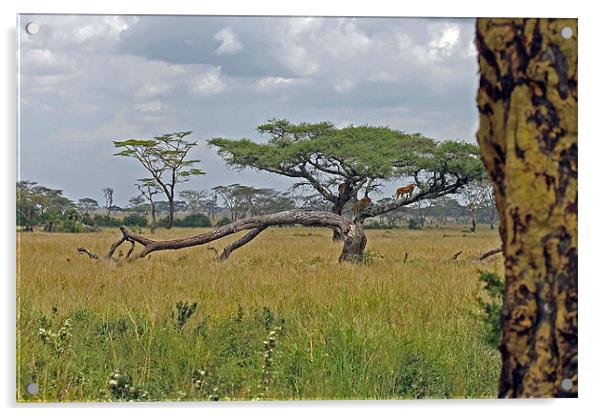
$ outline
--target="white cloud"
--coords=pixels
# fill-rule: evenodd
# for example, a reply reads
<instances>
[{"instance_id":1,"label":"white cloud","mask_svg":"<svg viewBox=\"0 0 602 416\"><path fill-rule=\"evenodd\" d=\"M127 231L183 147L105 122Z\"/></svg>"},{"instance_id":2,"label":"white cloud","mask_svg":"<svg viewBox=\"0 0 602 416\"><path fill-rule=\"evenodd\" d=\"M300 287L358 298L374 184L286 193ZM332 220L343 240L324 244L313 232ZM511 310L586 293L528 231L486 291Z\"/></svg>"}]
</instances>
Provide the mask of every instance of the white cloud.
<instances>
[{"instance_id":1,"label":"white cloud","mask_svg":"<svg viewBox=\"0 0 602 416\"><path fill-rule=\"evenodd\" d=\"M460 34L460 31L458 26L454 24L449 24L444 27L441 31L439 35L430 41L429 47L433 48L442 49L448 50L454 47L458 42Z\"/></svg>"},{"instance_id":2,"label":"white cloud","mask_svg":"<svg viewBox=\"0 0 602 416\"><path fill-rule=\"evenodd\" d=\"M55 22L51 22L48 26L53 31L54 37L62 40L66 42L84 43L92 41L99 40L114 42L119 41L121 34L128 29L138 21L138 17L128 16L73 16L70 23L66 26L64 18L60 21L64 24L59 25Z\"/></svg>"},{"instance_id":3,"label":"white cloud","mask_svg":"<svg viewBox=\"0 0 602 416\"><path fill-rule=\"evenodd\" d=\"M218 55L229 54L235 54L243 49L242 43L240 41L237 34L229 27L225 27L214 35L214 39L221 42L220 46L216 49L215 53Z\"/></svg>"},{"instance_id":4,"label":"white cloud","mask_svg":"<svg viewBox=\"0 0 602 416\"><path fill-rule=\"evenodd\" d=\"M165 109L165 106L160 102L162 101L155 100L153 101L137 104L134 108L139 111L147 113L150 112L150 113L155 112L159 112Z\"/></svg>"},{"instance_id":5,"label":"white cloud","mask_svg":"<svg viewBox=\"0 0 602 416\"><path fill-rule=\"evenodd\" d=\"M204 74L197 76L192 82L192 92L199 95L207 96L214 95L220 92L225 88L225 84L222 79L221 72L221 66L211 70Z\"/></svg>"},{"instance_id":6,"label":"white cloud","mask_svg":"<svg viewBox=\"0 0 602 416\"><path fill-rule=\"evenodd\" d=\"M77 67L75 60L64 54L56 53L49 49L41 48L30 49L22 50L21 65L21 72L25 74L30 74L45 75L52 74L67 73L75 71Z\"/></svg>"},{"instance_id":7,"label":"white cloud","mask_svg":"<svg viewBox=\"0 0 602 416\"><path fill-rule=\"evenodd\" d=\"M136 93L136 97L149 98L163 95L170 91L171 87L167 83L163 83L151 83L143 85Z\"/></svg>"},{"instance_id":8,"label":"white cloud","mask_svg":"<svg viewBox=\"0 0 602 416\"><path fill-rule=\"evenodd\" d=\"M342 79L344 80L339 80L335 81L334 86L335 91L341 93L347 92L351 90L355 87L355 82L352 81L348 79Z\"/></svg>"},{"instance_id":9,"label":"white cloud","mask_svg":"<svg viewBox=\"0 0 602 416\"><path fill-rule=\"evenodd\" d=\"M296 78L274 77L264 77L259 79L256 83L257 88L261 90L269 90L292 86L297 84L303 81L303 80Z\"/></svg>"}]
</instances>

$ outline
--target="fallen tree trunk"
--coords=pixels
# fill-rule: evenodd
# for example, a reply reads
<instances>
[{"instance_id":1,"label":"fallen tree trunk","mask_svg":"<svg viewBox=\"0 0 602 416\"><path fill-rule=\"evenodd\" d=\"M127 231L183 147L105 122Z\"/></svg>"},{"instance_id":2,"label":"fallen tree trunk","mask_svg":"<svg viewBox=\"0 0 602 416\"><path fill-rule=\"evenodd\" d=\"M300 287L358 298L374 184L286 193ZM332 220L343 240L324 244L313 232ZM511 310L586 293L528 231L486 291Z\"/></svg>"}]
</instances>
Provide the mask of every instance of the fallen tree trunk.
<instances>
[{"instance_id":1,"label":"fallen tree trunk","mask_svg":"<svg viewBox=\"0 0 602 416\"><path fill-rule=\"evenodd\" d=\"M265 229L272 226L292 225L296 224L317 227L324 227L339 231L344 237L343 249L338 261L345 261L356 262L362 259L367 240L361 224L356 224L345 218L330 212L295 209L277 213L243 219L220 227L211 232L185 238L160 241L152 240L144 236L133 233L124 226L119 227L123 235L119 240L112 244L107 254L102 259L114 260L113 253L122 243L129 241L133 246L128 252L126 258L133 259L143 258L153 252L165 250L174 250L203 245L241 231L250 230L245 236L225 247L220 257L221 261L227 259L233 251L247 244ZM85 248L79 247L78 252L87 254L91 259L100 259L102 258ZM140 245L144 248L137 254L131 257L135 243Z\"/></svg>"}]
</instances>

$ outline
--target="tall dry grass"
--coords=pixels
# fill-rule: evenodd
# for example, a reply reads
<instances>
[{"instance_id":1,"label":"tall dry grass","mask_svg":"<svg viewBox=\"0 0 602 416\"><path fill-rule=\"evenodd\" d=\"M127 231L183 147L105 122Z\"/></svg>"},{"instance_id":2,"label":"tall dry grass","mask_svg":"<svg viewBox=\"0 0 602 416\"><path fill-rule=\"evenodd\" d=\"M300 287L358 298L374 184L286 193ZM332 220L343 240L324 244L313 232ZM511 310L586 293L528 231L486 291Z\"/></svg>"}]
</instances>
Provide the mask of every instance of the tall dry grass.
<instances>
[{"instance_id":1,"label":"tall dry grass","mask_svg":"<svg viewBox=\"0 0 602 416\"><path fill-rule=\"evenodd\" d=\"M484 229L468 235L459 229L403 230L368 230L368 265L338 264L341 245L330 240L330 230L303 228L273 228L233 254L227 262L216 262L215 254L204 246L177 251L153 253L149 258L121 265L94 261L75 252L79 244L103 255L119 234L117 229L94 234L18 234L18 401L162 400L359 398L495 397L499 360L498 353L484 341L477 302L479 269L500 272L500 256L478 264L469 259L499 245L498 233ZM56 335L68 318L70 324L62 353L48 340L39 335L40 327ZM177 302L198 303L198 307L180 328L176 323ZM127 393L108 383L116 369L127 378ZM157 239L187 235L202 230L158 230ZM24 388L30 381L40 384L40 394L30 397ZM276 328L272 350L267 358L264 342ZM212 244L218 250L237 236ZM462 250L456 262L450 258Z\"/></svg>"}]
</instances>

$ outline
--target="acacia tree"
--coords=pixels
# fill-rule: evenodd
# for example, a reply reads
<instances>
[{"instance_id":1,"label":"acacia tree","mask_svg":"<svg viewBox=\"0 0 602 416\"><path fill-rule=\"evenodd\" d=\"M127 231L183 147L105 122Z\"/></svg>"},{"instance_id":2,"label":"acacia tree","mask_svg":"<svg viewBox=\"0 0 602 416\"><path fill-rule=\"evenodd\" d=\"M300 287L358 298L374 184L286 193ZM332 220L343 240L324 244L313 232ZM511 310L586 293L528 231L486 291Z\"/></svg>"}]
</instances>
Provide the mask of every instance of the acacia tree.
<instances>
[{"instance_id":1,"label":"acacia tree","mask_svg":"<svg viewBox=\"0 0 602 416\"><path fill-rule=\"evenodd\" d=\"M206 202L208 197L208 193L203 190L185 190L178 193L185 202L187 210L194 214L200 214L206 206Z\"/></svg>"},{"instance_id":2,"label":"acacia tree","mask_svg":"<svg viewBox=\"0 0 602 416\"><path fill-rule=\"evenodd\" d=\"M74 208L74 203L63 195L63 190L49 188L38 184L32 181L23 180L16 183L16 213L17 225L24 226L25 230L32 231L34 225L44 224L49 225L52 230L52 224L57 218L65 215L70 209Z\"/></svg>"},{"instance_id":3,"label":"acacia tree","mask_svg":"<svg viewBox=\"0 0 602 416\"><path fill-rule=\"evenodd\" d=\"M480 83L477 99L480 116L480 126L477 135L485 166L494 185L505 259L505 290L502 317L500 397L576 397L578 385L577 274L577 19L477 19L477 45L479 53Z\"/></svg>"},{"instance_id":4,"label":"acacia tree","mask_svg":"<svg viewBox=\"0 0 602 416\"><path fill-rule=\"evenodd\" d=\"M112 142L117 149L123 149L114 155L126 157L131 157L139 161L150 174L150 178L165 195L169 204L169 210L166 229L172 228L175 209L175 190L176 184L188 181L191 176L204 174L204 172L192 166L201 160L186 159L190 151L198 142L188 142L185 138L193 132L188 131L165 134L147 140L133 139Z\"/></svg>"},{"instance_id":5,"label":"acacia tree","mask_svg":"<svg viewBox=\"0 0 602 416\"><path fill-rule=\"evenodd\" d=\"M466 207L468 210L471 220L471 226L470 231L475 233L477 224L477 217L478 211L482 208L486 208L488 198L490 198L491 186L487 180L477 180L468 184L462 189L461 194L464 198L466 202Z\"/></svg>"},{"instance_id":6,"label":"acacia tree","mask_svg":"<svg viewBox=\"0 0 602 416\"><path fill-rule=\"evenodd\" d=\"M450 183L445 180L457 173L458 185L447 192L453 192L466 183L464 172L446 172L448 164L453 170L458 164L451 159L445 160L445 153L456 153L465 157L467 148L471 146L472 158L477 159L478 150L477 146L455 143L443 145L419 134L409 134L385 127L351 126L339 129L329 122L293 124L286 120L269 119L267 123L258 126L257 130L268 139L267 143L258 143L248 139L235 140L222 138L215 138L209 141L229 165L238 168L252 168L293 178L300 179L296 186L310 186L332 204L331 211L340 216L346 204L357 201L360 191L366 196L385 181L408 175L417 182L429 179L425 187L436 186L444 187ZM341 235L335 230L333 239L342 239ZM396 209L397 203L382 209ZM461 163L468 161L464 158Z\"/></svg>"},{"instance_id":7,"label":"acacia tree","mask_svg":"<svg viewBox=\"0 0 602 416\"><path fill-rule=\"evenodd\" d=\"M83 215L87 215L92 210L98 209L99 205L97 201L91 198L82 198L78 200L78 208Z\"/></svg>"}]
</instances>

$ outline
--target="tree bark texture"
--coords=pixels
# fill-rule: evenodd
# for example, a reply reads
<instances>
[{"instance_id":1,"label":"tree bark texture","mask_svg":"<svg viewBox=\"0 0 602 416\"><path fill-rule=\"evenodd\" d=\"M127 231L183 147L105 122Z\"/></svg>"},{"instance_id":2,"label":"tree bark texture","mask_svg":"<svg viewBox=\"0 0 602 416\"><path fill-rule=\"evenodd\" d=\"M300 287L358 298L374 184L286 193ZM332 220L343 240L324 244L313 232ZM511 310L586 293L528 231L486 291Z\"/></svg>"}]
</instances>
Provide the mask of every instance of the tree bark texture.
<instances>
[{"instance_id":1,"label":"tree bark texture","mask_svg":"<svg viewBox=\"0 0 602 416\"><path fill-rule=\"evenodd\" d=\"M502 336L500 347L503 362L499 388L499 397L576 397L578 389L577 352L578 339L577 335L577 19L477 19L477 45L479 53L480 81L477 99L481 123L477 136L481 148L482 158L494 186L505 260L505 292L502 316Z\"/></svg>"}]
</instances>

